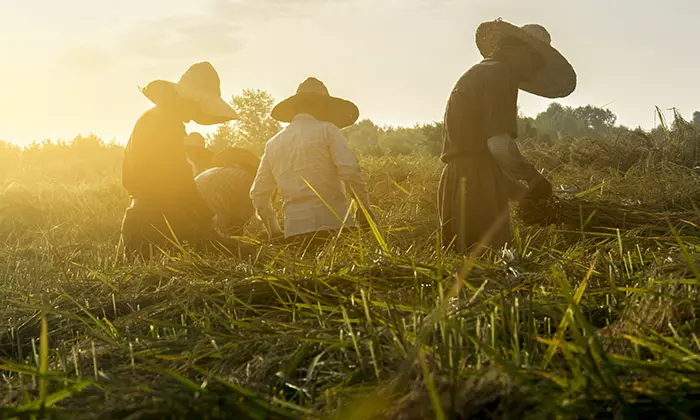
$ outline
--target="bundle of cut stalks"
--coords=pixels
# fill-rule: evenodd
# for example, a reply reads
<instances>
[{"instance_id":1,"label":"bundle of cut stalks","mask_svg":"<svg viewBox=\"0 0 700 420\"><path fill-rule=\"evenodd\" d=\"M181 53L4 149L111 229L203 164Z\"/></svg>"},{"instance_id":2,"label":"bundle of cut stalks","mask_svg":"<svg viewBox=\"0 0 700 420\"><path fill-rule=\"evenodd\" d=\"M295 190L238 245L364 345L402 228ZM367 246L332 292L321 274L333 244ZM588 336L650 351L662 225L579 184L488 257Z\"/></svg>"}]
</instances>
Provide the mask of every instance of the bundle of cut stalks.
<instances>
[{"instance_id":1,"label":"bundle of cut stalks","mask_svg":"<svg viewBox=\"0 0 700 420\"><path fill-rule=\"evenodd\" d=\"M555 225L570 229L595 231L593 230L654 228L668 228L668 222L675 226L681 223L698 224L698 215L693 212L673 212L651 209L642 209L636 206L601 200L591 201L580 198L563 199L563 198L554 197L548 200L524 200L518 205L517 216L524 224L544 226Z\"/></svg>"}]
</instances>

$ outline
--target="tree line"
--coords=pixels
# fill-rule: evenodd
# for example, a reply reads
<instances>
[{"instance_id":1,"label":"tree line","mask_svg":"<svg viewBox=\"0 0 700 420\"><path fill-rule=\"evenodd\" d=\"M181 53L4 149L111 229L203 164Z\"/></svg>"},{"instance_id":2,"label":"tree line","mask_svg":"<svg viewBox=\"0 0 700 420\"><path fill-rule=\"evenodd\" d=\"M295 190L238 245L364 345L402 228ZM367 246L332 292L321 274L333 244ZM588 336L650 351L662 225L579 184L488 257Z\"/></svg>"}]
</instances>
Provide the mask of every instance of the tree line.
<instances>
[{"instance_id":1,"label":"tree line","mask_svg":"<svg viewBox=\"0 0 700 420\"><path fill-rule=\"evenodd\" d=\"M632 129L617 124L617 116L609 109L590 105L577 107L565 106L555 102L534 118L523 116L519 116L519 132L522 139L534 140L548 145L569 138L586 138L596 140L615 138L625 135L634 135L640 137L657 137L665 135L666 131L677 131L685 126L700 128L700 111L694 112L692 121L687 121L678 113L674 111L673 119L669 124L659 110L659 125L649 132L639 128ZM364 119L343 130L346 137L353 148L360 154L375 156L393 156L417 154L436 156L440 154L443 126L442 120L409 127L380 126L369 119ZM234 96L231 103L241 116L240 120L221 125L214 135L209 138L210 147L215 150L234 145L250 148L261 155L265 142L281 129L281 125L269 116L275 101L269 93L259 90L244 90L241 95Z\"/></svg>"},{"instance_id":2,"label":"tree line","mask_svg":"<svg viewBox=\"0 0 700 420\"><path fill-rule=\"evenodd\" d=\"M700 161L700 111L695 112L691 120L686 120L674 109L672 121L667 121L659 109L659 125L649 132L640 128L632 129L617 124L617 116L608 109L592 106L571 107L554 103L534 118L519 116L519 136L529 144L534 142L544 146L562 144L569 139L587 139L606 142L616 142L622 137L627 147L653 147L674 138L682 142L689 165L697 165ZM98 172L110 173L120 168L123 146L115 142L106 142L94 135L78 136L71 141L51 141L35 142L22 149L8 142L0 141L0 180L7 178L8 171L20 170L41 173L62 172L59 168L68 167L76 179L87 173L94 174ZM343 130L350 144L360 155L375 156L395 156L419 154L429 156L438 156L441 148L443 125L440 121L406 127L380 126L369 119L364 119ZM219 126L216 132L208 136L208 147L215 152L229 146L245 147L261 156L264 149L264 144L283 127L269 116L276 99L263 90L247 89L233 97L230 103L242 118Z\"/></svg>"}]
</instances>

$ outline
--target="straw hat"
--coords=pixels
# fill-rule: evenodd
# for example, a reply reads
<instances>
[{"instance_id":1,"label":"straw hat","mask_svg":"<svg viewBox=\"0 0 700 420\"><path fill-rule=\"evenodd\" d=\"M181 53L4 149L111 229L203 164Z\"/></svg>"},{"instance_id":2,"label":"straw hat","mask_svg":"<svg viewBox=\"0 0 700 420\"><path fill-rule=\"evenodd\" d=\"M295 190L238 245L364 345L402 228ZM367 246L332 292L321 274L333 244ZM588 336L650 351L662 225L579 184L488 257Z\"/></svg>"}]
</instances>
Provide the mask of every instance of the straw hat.
<instances>
[{"instance_id":1,"label":"straw hat","mask_svg":"<svg viewBox=\"0 0 700 420\"><path fill-rule=\"evenodd\" d=\"M203 135L197 132L190 132L185 138L184 144L188 147L195 148L206 148L206 141Z\"/></svg>"},{"instance_id":2,"label":"straw hat","mask_svg":"<svg viewBox=\"0 0 700 420\"><path fill-rule=\"evenodd\" d=\"M236 147L229 147L222 150L215 155L212 160L212 167L235 167L237 166L248 172L255 177L260 163L260 158L250 151L248 149Z\"/></svg>"},{"instance_id":3,"label":"straw hat","mask_svg":"<svg viewBox=\"0 0 700 420\"><path fill-rule=\"evenodd\" d=\"M571 64L551 44L551 37L549 33L542 25L530 24L519 27L499 19L494 21L482 23L476 31L476 44L483 57L490 58L497 50L501 41L505 38L512 37L520 39L543 57L544 66L528 80L521 83L520 89L542 97L553 98L558 98L567 96L575 90L577 82L577 76Z\"/></svg>"},{"instance_id":4,"label":"straw hat","mask_svg":"<svg viewBox=\"0 0 700 420\"><path fill-rule=\"evenodd\" d=\"M199 132L192 132L187 135L184 140L184 143L187 156L200 168L208 167L211 163L214 153L206 147L206 140Z\"/></svg>"},{"instance_id":5,"label":"straw hat","mask_svg":"<svg viewBox=\"0 0 700 420\"><path fill-rule=\"evenodd\" d=\"M182 99L192 102L198 107L200 115L194 118L195 122L204 125L218 124L238 118L237 113L221 98L220 79L214 67L208 62L201 62L193 65L189 68L177 83L161 80L150 82L141 92L155 104L167 106L175 103Z\"/></svg>"},{"instance_id":6,"label":"straw hat","mask_svg":"<svg viewBox=\"0 0 700 420\"><path fill-rule=\"evenodd\" d=\"M276 120L288 123L292 121L297 114L302 113L306 113L313 109L313 116L317 119L335 124L339 128L343 128L354 124L357 120L359 116L359 110L356 105L349 101L336 97L330 96L329 92L325 85L318 79L311 77L300 84L295 94L276 105L272 111L271 116Z\"/></svg>"}]
</instances>

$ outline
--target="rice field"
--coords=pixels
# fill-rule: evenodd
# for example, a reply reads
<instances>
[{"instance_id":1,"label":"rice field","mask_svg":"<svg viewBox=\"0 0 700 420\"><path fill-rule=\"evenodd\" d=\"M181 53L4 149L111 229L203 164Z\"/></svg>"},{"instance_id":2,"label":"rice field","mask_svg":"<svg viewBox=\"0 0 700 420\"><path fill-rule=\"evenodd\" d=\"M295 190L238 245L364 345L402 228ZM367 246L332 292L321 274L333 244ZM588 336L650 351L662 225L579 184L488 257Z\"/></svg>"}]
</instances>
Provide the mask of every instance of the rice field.
<instances>
[{"instance_id":1,"label":"rice field","mask_svg":"<svg viewBox=\"0 0 700 420\"><path fill-rule=\"evenodd\" d=\"M0 187L0 418L107 419L261 419L696 418L700 415L700 355L698 312L700 229L694 199L700 192L696 171L669 161L648 162L623 171L564 162L548 169L555 185L580 187L583 195L532 205L548 209L548 220L531 209L513 207L514 242L509 250L472 259L442 251L437 238L436 193L441 164L433 157L362 158L378 225L374 229L341 237L316 250L262 245L246 261L222 254L198 255L186 249L144 263L130 264L121 257L118 228L128 198L120 186L118 156L105 153L99 165L26 165L5 173ZM261 227L254 223L246 230L249 242L264 240Z\"/></svg>"}]
</instances>

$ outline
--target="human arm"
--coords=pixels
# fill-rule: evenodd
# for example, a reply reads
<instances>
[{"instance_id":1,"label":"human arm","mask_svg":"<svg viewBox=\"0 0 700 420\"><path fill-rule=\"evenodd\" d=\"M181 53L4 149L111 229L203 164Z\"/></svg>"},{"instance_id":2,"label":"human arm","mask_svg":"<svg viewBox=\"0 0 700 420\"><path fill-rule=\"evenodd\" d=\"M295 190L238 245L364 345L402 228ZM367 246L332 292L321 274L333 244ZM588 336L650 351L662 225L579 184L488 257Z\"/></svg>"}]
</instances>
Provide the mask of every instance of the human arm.
<instances>
[{"instance_id":1,"label":"human arm","mask_svg":"<svg viewBox=\"0 0 700 420\"><path fill-rule=\"evenodd\" d=\"M279 224L276 213L272 205L272 198L276 187L276 183L270 166L268 150L266 150L263 156L255 178L250 191L250 197L256 212L257 216L263 223L268 233L271 238L276 238L285 235Z\"/></svg>"},{"instance_id":2,"label":"human arm","mask_svg":"<svg viewBox=\"0 0 700 420\"><path fill-rule=\"evenodd\" d=\"M506 134L501 134L489 138L487 142L489 151L503 171L513 179L517 186L516 180L522 180L527 181L529 189L518 194L520 197L538 198L548 198L551 194L551 184L540 173L521 153L517 145L511 136Z\"/></svg>"},{"instance_id":3,"label":"human arm","mask_svg":"<svg viewBox=\"0 0 700 420\"><path fill-rule=\"evenodd\" d=\"M518 198L548 198L551 194L551 185L521 153L514 140L518 135L517 97L518 89L518 82L504 66L499 66L494 71L492 77L487 78L483 110L483 127L488 149L490 153L504 172L509 175L513 184L517 186L517 180L525 180L528 185L528 190Z\"/></svg>"}]
</instances>

